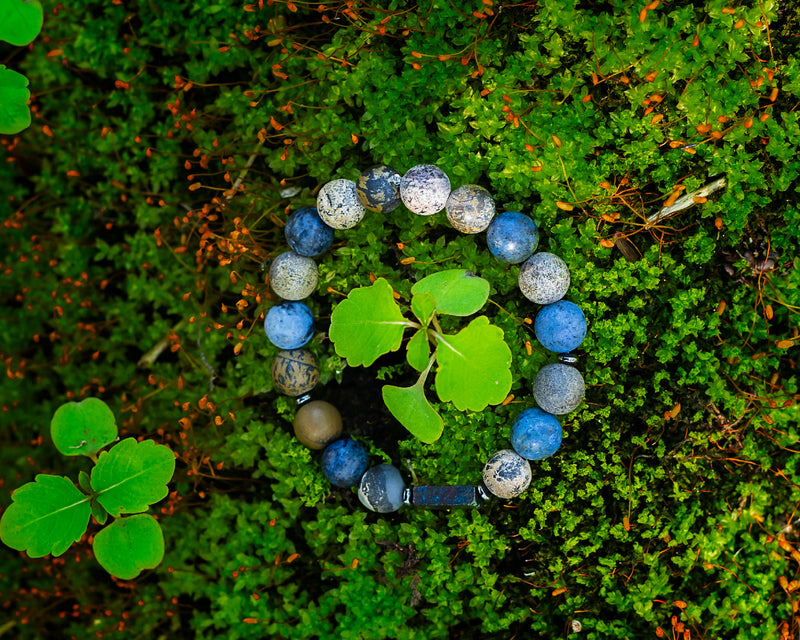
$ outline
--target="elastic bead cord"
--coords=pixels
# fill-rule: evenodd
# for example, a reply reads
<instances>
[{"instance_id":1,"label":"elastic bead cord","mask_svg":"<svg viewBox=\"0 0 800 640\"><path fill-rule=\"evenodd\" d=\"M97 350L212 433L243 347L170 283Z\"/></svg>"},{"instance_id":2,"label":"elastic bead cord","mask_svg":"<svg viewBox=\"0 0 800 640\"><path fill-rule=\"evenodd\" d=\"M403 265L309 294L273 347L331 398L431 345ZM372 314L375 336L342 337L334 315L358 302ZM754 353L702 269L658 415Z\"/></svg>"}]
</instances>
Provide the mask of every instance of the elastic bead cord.
<instances>
[{"instance_id":1,"label":"elastic bead cord","mask_svg":"<svg viewBox=\"0 0 800 640\"><path fill-rule=\"evenodd\" d=\"M265 317L265 331L269 340L283 350L276 355L271 371L276 390L295 398L298 406L294 424L295 435L305 447L322 451L322 472L333 485L342 488L358 486L358 498L366 508L381 513L395 512L405 504L429 508L481 506L492 495L505 500L520 496L532 480L530 461L551 457L561 445L562 431L557 415L569 414L582 403L585 391L583 376L573 366L578 360L572 353L582 342L586 333L586 318L574 303L563 300L571 281L566 263L553 253L535 252L540 237L534 220L520 212L504 212L495 217L495 203L488 191L476 185L464 185L452 191L449 177L436 165L416 165L402 177L396 170L379 164L364 171L356 182L339 178L323 185L315 207L304 207L292 213L284 231L291 249L275 258L270 269L270 285L275 293L286 300L272 307ZM498 451L485 462L481 482L475 485L406 487L398 468L384 463L370 468L365 447L342 434L342 417L332 404L310 398L320 376L314 355L302 348L313 336L313 314L301 301L317 287L317 268L312 258L323 254L332 244L335 229L348 229L358 225L367 210L382 213L394 210L402 202L413 214L430 216L446 208L448 222L461 233L474 234L486 231L489 250L498 260L519 265L519 289L528 300L544 306L535 317L534 332L541 345L558 354L558 362L542 367L533 383L533 396L540 408L525 409L514 422L510 432L511 448Z\"/></svg>"}]
</instances>

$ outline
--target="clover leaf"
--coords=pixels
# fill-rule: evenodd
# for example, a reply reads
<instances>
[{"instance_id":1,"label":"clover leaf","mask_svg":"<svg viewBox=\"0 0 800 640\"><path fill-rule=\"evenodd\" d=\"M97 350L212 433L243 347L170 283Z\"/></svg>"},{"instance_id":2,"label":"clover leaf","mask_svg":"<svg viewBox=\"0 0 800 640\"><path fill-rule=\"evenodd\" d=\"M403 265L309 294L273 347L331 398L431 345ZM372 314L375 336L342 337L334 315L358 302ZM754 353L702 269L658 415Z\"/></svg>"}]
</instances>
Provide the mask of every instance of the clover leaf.
<instances>
[{"instance_id":1,"label":"clover leaf","mask_svg":"<svg viewBox=\"0 0 800 640\"><path fill-rule=\"evenodd\" d=\"M24 46L32 42L42 29L43 23L43 8L39 0L0 0L0 15L4 16L0 24L0 39L5 41L15 46Z\"/></svg>"},{"instance_id":2,"label":"clover leaf","mask_svg":"<svg viewBox=\"0 0 800 640\"><path fill-rule=\"evenodd\" d=\"M359 288L351 291L347 298L339 303L332 312L329 336L338 355L346 358L350 366L369 366L380 356L400 348L404 329L416 324L406 321L394 299L393 289L385 279L379 278L371 286Z\"/></svg>"},{"instance_id":3,"label":"clover leaf","mask_svg":"<svg viewBox=\"0 0 800 640\"><path fill-rule=\"evenodd\" d=\"M488 281L467 270L453 269L438 272L424 278L413 285L410 291L416 296L427 292L433 295L436 305L436 311L445 314L459 316L467 316L476 312L487 302L490 286Z\"/></svg>"},{"instance_id":4,"label":"clover leaf","mask_svg":"<svg viewBox=\"0 0 800 640\"><path fill-rule=\"evenodd\" d=\"M164 498L168 492L167 484L172 477L175 467L175 459L171 450L167 447L148 440L139 443L133 438L126 438L109 451L101 453L91 475L91 485L99 503L111 515L116 517L123 513L134 513L146 511L150 505Z\"/></svg>"},{"instance_id":5,"label":"clover leaf","mask_svg":"<svg viewBox=\"0 0 800 640\"><path fill-rule=\"evenodd\" d=\"M460 410L482 411L489 404L500 404L507 396L512 385L511 364L511 351L503 339L503 332L500 328L490 324L486 316L479 316L471 321L468 326L455 335L436 335L438 341L437 358L439 365L435 381L437 393L441 401L451 401Z\"/></svg>"},{"instance_id":6,"label":"clover leaf","mask_svg":"<svg viewBox=\"0 0 800 640\"><path fill-rule=\"evenodd\" d=\"M25 551L32 559L50 554L57 556L63 554L73 542L80 540L88 525L91 510L89 497L80 492L67 477L38 474L33 482L26 483L13 492L11 504L4 513L0 522L0 538L3 543L16 550Z\"/></svg>"},{"instance_id":7,"label":"clover leaf","mask_svg":"<svg viewBox=\"0 0 800 640\"><path fill-rule=\"evenodd\" d=\"M51 422L51 436L56 447L62 455L73 456L80 455L93 456L101 449L116 439L117 431L114 414L105 402L95 398L88 398L80 402L70 402L63 405L56 410Z\"/></svg>"},{"instance_id":8,"label":"clover leaf","mask_svg":"<svg viewBox=\"0 0 800 640\"><path fill-rule=\"evenodd\" d=\"M96 558L102 567L112 575L123 580L135 578L142 570L154 568L162 561L165 547L163 533L158 523L152 516L146 513L118 519L94 535L93 550Z\"/></svg>"},{"instance_id":9,"label":"clover leaf","mask_svg":"<svg viewBox=\"0 0 800 640\"><path fill-rule=\"evenodd\" d=\"M27 104L30 97L30 92L27 88L28 80L25 76L7 68L0 63L0 134L11 135L19 132L31 125L31 114Z\"/></svg>"}]
</instances>

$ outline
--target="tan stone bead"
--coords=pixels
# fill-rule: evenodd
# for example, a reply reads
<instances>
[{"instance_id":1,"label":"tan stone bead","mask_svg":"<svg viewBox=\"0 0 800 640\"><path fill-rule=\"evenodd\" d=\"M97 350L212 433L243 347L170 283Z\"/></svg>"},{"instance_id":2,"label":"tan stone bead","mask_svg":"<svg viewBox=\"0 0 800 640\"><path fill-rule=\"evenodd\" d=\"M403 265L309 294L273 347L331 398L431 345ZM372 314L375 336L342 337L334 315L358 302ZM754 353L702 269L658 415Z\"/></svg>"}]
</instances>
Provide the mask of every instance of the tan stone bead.
<instances>
[{"instance_id":1,"label":"tan stone bead","mask_svg":"<svg viewBox=\"0 0 800 640\"><path fill-rule=\"evenodd\" d=\"M314 450L324 449L328 444L339 438L342 432L342 419L340 413L334 406L327 402L319 400L315 400L301 406L297 411L294 423L294 429L297 439L305 446Z\"/></svg>"}]
</instances>

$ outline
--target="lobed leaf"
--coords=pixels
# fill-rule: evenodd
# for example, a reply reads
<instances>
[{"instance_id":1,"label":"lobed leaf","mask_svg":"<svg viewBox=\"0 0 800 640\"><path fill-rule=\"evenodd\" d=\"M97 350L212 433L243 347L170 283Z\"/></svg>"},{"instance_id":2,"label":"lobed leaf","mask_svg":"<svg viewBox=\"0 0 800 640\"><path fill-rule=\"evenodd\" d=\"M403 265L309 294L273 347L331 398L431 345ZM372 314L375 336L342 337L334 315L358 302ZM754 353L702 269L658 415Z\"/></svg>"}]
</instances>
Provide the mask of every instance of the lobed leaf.
<instances>
[{"instance_id":1,"label":"lobed leaf","mask_svg":"<svg viewBox=\"0 0 800 640\"><path fill-rule=\"evenodd\" d=\"M0 135L12 135L20 132L31 125L31 114L27 103L30 98L30 92L27 87L28 79L24 76L0 64Z\"/></svg>"},{"instance_id":2,"label":"lobed leaf","mask_svg":"<svg viewBox=\"0 0 800 640\"><path fill-rule=\"evenodd\" d=\"M96 558L102 567L112 575L120 579L127 580L137 577L143 570L154 568L164 559L164 539L162 530L156 519L146 513L118 519L94 535L93 550Z\"/></svg>"},{"instance_id":3,"label":"lobed leaf","mask_svg":"<svg viewBox=\"0 0 800 640\"><path fill-rule=\"evenodd\" d=\"M168 492L167 484L172 477L175 467L175 459L171 450L150 440L138 442L133 438L127 438L107 452L102 452L91 474L91 486L96 493L97 500L110 515L117 517L123 513L136 513L146 511L150 505L164 498Z\"/></svg>"},{"instance_id":4,"label":"lobed leaf","mask_svg":"<svg viewBox=\"0 0 800 640\"><path fill-rule=\"evenodd\" d=\"M90 501L67 477L39 474L33 482L26 483L13 492L11 504L4 513L0 522L0 538L3 543L14 549L27 552L32 559L50 554L57 556L63 554L72 543L79 540L87 528L91 512Z\"/></svg>"},{"instance_id":5,"label":"lobed leaf","mask_svg":"<svg viewBox=\"0 0 800 640\"><path fill-rule=\"evenodd\" d=\"M471 271L460 269L451 269L437 272L424 278L413 285L411 291L416 296L427 292L432 294L436 303L436 311L449 315L462 316L467 316L477 312L487 302L490 286L488 281L475 275Z\"/></svg>"}]
</instances>

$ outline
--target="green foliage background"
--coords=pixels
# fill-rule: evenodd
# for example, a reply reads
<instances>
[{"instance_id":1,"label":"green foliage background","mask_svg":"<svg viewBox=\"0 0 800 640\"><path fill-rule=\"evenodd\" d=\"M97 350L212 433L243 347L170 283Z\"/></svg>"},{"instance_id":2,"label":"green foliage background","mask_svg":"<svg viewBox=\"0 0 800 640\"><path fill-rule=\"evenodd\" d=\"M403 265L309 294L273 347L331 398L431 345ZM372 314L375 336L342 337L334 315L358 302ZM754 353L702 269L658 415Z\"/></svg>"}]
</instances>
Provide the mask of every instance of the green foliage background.
<instances>
[{"instance_id":1,"label":"green foliage background","mask_svg":"<svg viewBox=\"0 0 800 640\"><path fill-rule=\"evenodd\" d=\"M88 538L61 558L32 561L5 549L0 556L0 635L27 638L87 635L206 638L567 637L578 620L585 638L638 638L689 631L692 638L760 638L796 633L798 551L791 529L798 500L797 438L798 206L800 67L796 1L642 3L545 0L458 8L447 1L216 4L75 1L46 4L44 31L30 49L0 48L0 56L31 79L33 126L18 136L3 138L0 351L7 372L0 382L3 482L0 503L38 471L61 472L63 463L45 436L52 412L67 399L97 395L115 410L122 433L169 443L179 456L175 488L160 510L168 550L162 566L134 582L111 581L91 558ZM457 185L475 182L489 188L501 208L523 210L539 221L545 249L568 261L573 281L568 297L584 309L591 327L579 363L588 385L587 402L564 423L565 439L559 454L534 466L534 483L520 499L471 511L404 510L383 517L363 510L351 491L331 491L313 455L292 437L293 402L275 395L269 375L272 349L259 326L271 299L261 264L284 250L282 227L290 210L313 203L317 188L332 178L351 178L373 163L387 163L402 172L419 163L438 163ZM322 365L323 394L343 410L349 432L368 446L374 462L390 461L421 483L475 483L486 457L507 445L510 424L531 402L531 380L552 355L538 349L527 319L537 311L518 294L515 269L492 260L482 236L458 236L440 215L421 219L401 208L389 216L369 215L319 260L321 287L309 303L320 321L311 347ZM469 268L493 283L487 314L503 330L514 357L514 402L471 415L439 403L446 433L434 446L413 441L380 409L380 380L400 380L405 367L390 359L365 372L345 370L324 336L331 307L353 288L385 276L407 305L412 283L440 268ZM656 226L646 224L679 182L690 191L725 173L727 187L704 203ZM616 232L629 237L643 257L630 262L611 243ZM757 269L774 252L775 269Z\"/></svg>"}]
</instances>

